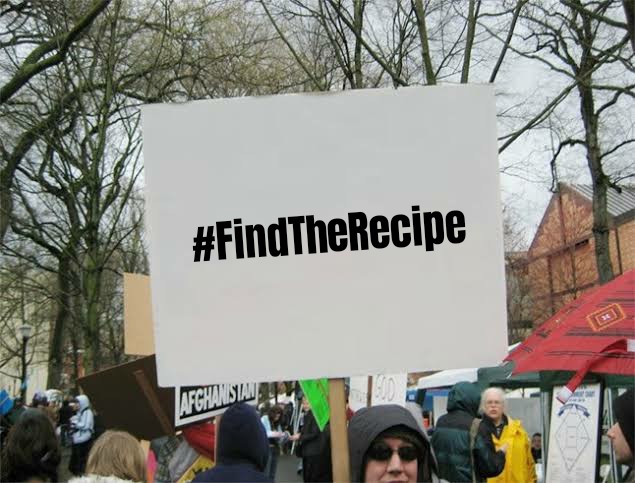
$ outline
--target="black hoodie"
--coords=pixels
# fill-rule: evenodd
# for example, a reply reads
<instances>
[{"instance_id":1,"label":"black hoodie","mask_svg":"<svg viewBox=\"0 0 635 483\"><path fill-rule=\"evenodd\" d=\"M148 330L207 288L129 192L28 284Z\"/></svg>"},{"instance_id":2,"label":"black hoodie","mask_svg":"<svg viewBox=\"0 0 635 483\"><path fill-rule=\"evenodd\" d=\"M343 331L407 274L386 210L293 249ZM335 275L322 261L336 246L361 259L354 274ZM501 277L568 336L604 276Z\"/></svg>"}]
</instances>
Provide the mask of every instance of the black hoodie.
<instances>
[{"instance_id":1,"label":"black hoodie","mask_svg":"<svg viewBox=\"0 0 635 483\"><path fill-rule=\"evenodd\" d=\"M364 473L364 456L375 439L386 430L397 427L405 428L418 438L424 450L424 461L418 461L418 482L431 481L430 473L436 471L430 445L410 412L406 409L397 405L383 405L368 408L364 408L357 411L351 420L348 427L351 477L353 482L363 482Z\"/></svg>"},{"instance_id":2,"label":"black hoodie","mask_svg":"<svg viewBox=\"0 0 635 483\"><path fill-rule=\"evenodd\" d=\"M268 456L269 447L265 431L255 408L243 403L233 404L222 416L218 430L217 462L215 467L198 475L193 481L198 482L272 482L264 474Z\"/></svg>"}]
</instances>

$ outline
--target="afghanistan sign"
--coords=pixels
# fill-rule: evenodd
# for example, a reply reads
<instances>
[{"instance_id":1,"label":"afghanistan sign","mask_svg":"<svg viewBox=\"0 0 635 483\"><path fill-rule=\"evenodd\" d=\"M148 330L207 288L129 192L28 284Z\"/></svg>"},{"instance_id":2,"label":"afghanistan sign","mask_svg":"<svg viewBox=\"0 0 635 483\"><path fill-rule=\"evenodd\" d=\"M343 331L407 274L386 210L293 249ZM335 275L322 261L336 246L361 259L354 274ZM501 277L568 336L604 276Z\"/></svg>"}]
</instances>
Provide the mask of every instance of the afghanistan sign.
<instances>
[{"instance_id":1,"label":"afghanistan sign","mask_svg":"<svg viewBox=\"0 0 635 483\"><path fill-rule=\"evenodd\" d=\"M257 404L258 384L218 384L202 387L175 387L175 426L179 426L208 419L213 416L223 413L232 404L240 402L248 403L253 405Z\"/></svg>"},{"instance_id":2,"label":"afghanistan sign","mask_svg":"<svg viewBox=\"0 0 635 483\"><path fill-rule=\"evenodd\" d=\"M142 109L153 312L159 384L165 386L347 377L372 373L394 374L420 370L494 365L506 354L506 324L504 268L494 92L490 85L363 90L340 93L211 100L169 105L149 105ZM308 344L326 357L305 357L301 364L289 364L289 352L279 349L281 339L286 347L306 348ZM214 341L214 359L223 363L210 364L210 341Z\"/></svg>"}]
</instances>

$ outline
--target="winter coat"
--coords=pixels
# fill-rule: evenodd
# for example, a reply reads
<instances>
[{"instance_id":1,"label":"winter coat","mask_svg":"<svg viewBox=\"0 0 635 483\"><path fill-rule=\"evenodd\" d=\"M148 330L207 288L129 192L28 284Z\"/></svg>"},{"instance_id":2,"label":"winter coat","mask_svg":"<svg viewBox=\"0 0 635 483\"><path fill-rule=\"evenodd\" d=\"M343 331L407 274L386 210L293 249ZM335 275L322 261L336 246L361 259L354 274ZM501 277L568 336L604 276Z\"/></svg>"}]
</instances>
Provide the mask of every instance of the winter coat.
<instances>
[{"instance_id":1,"label":"winter coat","mask_svg":"<svg viewBox=\"0 0 635 483\"><path fill-rule=\"evenodd\" d=\"M79 395L77 398L79 405L79 409L77 414L71 417L70 422L73 430L72 439L73 444L80 444L88 441L93 437L94 429L94 416L92 411L90 408L90 401L86 395Z\"/></svg>"},{"instance_id":2,"label":"winter coat","mask_svg":"<svg viewBox=\"0 0 635 483\"><path fill-rule=\"evenodd\" d=\"M505 444L509 445L506 454L504 471L497 476L487 479L488 483L535 483L537 480L534 461L529 438L520 421L507 417L507 423L504 428L499 439L494 432L491 437L497 450Z\"/></svg>"},{"instance_id":3,"label":"winter coat","mask_svg":"<svg viewBox=\"0 0 635 483\"><path fill-rule=\"evenodd\" d=\"M356 482L362 482L364 477L364 468L366 452L377 437L386 430L399 426L406 428L419 437L420 442L424 449L424 456L423 461L418 461L418 482L432 481L436 472L431 448L426 437L409 411L398 405L383 405L367 408L363 408L356 412L350 422L348 427L351 481Z\"/></svg>"},{"instance_id":4,"label":"winter coat","mask_svg":"<svg viewBox=\"0 0 635 483\"><path fill-rule=\"evenodd\" d=\"M231 406L222 416L218 430L217 463L215 467L198 475L193 481L198 482L271 482L264 473L269 451L267 436L256 411L253 407L243 403L239 403Z\"/></svg>"},{"instance_id":5,"label":"winter coat","mask_svg":"<svg viewBox=\"0 0 635 483\"><path fill-rule=\"evenodd\" d=\"M438 420L431 440L439 467L439 477L452 482L472 482L472 456L470 452L470 430L473 420L477 417L480 400L480 391L474 384L466 382L459 382L449 391L447 407L448 413L444 415ZM496 451L487 424L481 421L474 442L473 453L474 467L477 481L483 481L487 478L499 475L504 470L505 460L505 455L503 451Z\"/></svg>"},{"instance_id":6,"label":"winter coat","mask_svg":"<svg viewBox=\"0 0 635 483\"><path fill-rule=\"evenodd\" d=\"M104 476L91 474L87 474L82 476L73 478L69 480L69 483L134 483L130 480L121 479L115 476Z\"/></svg>"},{"instance_id":7,"label":"winter coat","mask_svg":"<svg viewBox=\"0 0 635 483\"><path fill-rule=\"evenodd\" d=\"M304 417L304 424L301 431L299 442L302 457L317 456L325 453L326 450L329 443L329 434L321 431L311 410L309 410Z\"/></svg>"}]
</instances>

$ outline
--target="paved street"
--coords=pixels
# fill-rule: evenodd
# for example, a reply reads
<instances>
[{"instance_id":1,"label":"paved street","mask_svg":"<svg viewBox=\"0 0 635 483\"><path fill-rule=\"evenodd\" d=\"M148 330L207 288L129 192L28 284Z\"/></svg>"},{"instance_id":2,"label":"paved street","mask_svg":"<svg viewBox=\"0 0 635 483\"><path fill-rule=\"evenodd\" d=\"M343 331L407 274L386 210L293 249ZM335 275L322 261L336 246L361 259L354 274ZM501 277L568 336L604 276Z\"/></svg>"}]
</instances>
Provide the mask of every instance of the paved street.
<instances>
[{"instance_id":1,"label":"paved street","mask_svg":"<svg viewBox=\"0 0 635 483\"><path fill-rule=\"evenodd\" d=\"M301 475L297 475L297 470L300 459L291 455L281 455L279 459L276 478L276 483L303 482Z\"/></svg>"}]
</instances>

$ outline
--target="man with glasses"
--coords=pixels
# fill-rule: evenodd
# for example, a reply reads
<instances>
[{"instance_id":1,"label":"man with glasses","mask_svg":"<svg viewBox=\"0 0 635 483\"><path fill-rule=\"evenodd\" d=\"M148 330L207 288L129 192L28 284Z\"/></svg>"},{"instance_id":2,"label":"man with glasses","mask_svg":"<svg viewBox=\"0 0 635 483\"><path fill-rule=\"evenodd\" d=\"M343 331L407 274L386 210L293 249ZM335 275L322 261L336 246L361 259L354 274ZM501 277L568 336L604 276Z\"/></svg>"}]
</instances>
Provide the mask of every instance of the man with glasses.
<instances>
[{"instance_id":1,"label":"man with glasses","mask_svg":"<svg viewBox=\"0 0 635 483\"><path fill-rule=\"evenodd\" d=\"M506 459L504 471L494 478L488 479L488 483L529 483L536 482L537 478L529 437L520 420L513 419L506 414L507 406L504 392L501 388L491 387L484 391L481 398L481 410L485 421L489 423L494 444L497 449L506 444L509 448L506 452Z\"/></svg>"},{"instance_id":2,"label":"man with glasses","mask_svg":"<svg viewBox=\"0 0 635 483\"><path fill-rule=\"evenodd\" d=\"M430 444L414 418L407 409L396 405L384 405L362 409L356 412L350 422L348 430L352 481L370 483L394 481L407 482L422 482L439 481L436 475L437 471Z\"/></svg>"}]
</instances>

